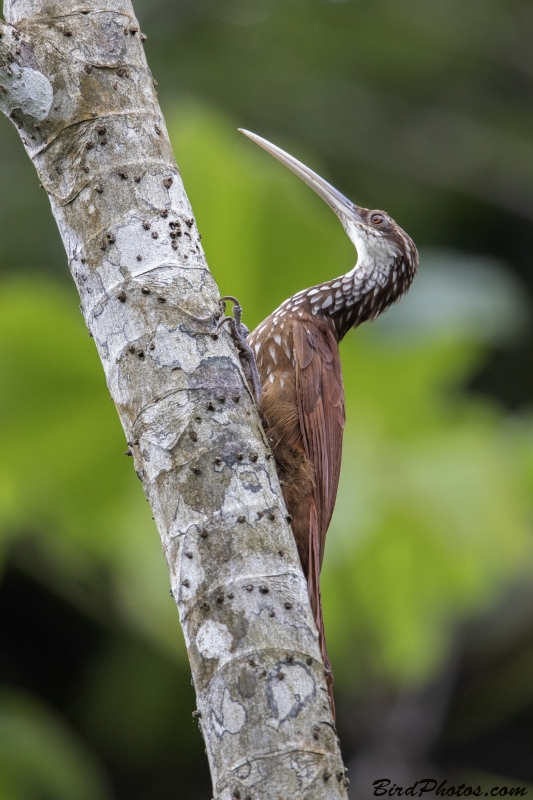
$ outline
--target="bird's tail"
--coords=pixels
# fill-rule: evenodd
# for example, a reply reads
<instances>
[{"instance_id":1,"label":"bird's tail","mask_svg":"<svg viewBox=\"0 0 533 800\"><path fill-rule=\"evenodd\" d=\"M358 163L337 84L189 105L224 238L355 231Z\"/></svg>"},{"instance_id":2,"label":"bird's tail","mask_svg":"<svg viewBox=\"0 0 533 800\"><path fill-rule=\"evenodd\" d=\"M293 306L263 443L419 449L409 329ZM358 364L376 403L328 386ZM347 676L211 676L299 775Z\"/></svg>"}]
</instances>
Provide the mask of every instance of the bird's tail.
<instances>
[{"instance_id":1,"label":"bird's tail","mask_svg":"<svg viewBox=\"0 0 533 800\"><path fill-rule=\"evenodd\" d=\"M325 631L322 610L322 605L320 587L320 545L318 521L315 503L311 498L310 509L309 549L308 562L308 573L307 577L310 600L319 636L319 644L326 672L326 680L330 705L333 717L335 721L335 707L333 693L333 685L334 681L326 645Z\"/></svg>"}]
</instances>

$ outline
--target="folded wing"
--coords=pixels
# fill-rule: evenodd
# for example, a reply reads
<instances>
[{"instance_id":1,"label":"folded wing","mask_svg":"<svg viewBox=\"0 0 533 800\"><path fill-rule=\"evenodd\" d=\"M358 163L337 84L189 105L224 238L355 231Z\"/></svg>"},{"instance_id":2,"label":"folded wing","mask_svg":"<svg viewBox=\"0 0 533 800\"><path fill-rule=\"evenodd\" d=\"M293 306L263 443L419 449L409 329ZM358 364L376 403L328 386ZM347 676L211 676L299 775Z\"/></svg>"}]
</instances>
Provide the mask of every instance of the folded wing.
<instances>
[{"instance_id":1,"label":"folded wing","mask_svg":"<svg viewBox=\"0 0 533 800\"><path fill-rule=\"evenodd\" d=\"M326 534L334 508L340 472L345 411L341 366L338 348L334 335L326 322L307 320L295 320L293 328L294 346L296 358L296 383L300 424L307 456L314 466L315 478L313 497L316 510L315 537L318 541L310 542L310 555L320 571L323 558Z\"/></svg>"}]
</instances>

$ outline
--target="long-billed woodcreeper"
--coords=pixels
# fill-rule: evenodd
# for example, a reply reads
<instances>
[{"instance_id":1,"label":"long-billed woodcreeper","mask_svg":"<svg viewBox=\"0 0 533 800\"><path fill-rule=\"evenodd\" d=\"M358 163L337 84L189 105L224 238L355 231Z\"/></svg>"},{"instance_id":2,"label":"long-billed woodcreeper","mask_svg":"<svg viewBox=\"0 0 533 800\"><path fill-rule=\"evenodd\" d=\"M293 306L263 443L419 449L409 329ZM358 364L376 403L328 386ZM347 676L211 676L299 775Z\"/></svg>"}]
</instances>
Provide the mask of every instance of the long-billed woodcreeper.
<instances>
[{"instance_id":1,"label":"long-billed woodcreeper","mask_svg":"<svg viewBox=\"0 0 533 800\"><path fill-rule=\"evenodd\" d=\"M264 426L273 451L303 570L306 576L322 654L329 677L328 686L333 709L331 670L326 648L319 580L327 531L334 509L340 470L343 432L345 421L344 393L338 345L349 329L374 319L407 292L418 269L418 252L411 238L383 211L366 209L355 205L322 178L287 153L259 136L244 130L242 132L289 168L322 197L338 216L348 236L357 249L358 259L354 268L340 277L298 292L276 309L240 345L252 361L251 369ZM240 307L237 305L232 331L236 340L235 320L240 333Z\"/></svg>"}]
</instances>

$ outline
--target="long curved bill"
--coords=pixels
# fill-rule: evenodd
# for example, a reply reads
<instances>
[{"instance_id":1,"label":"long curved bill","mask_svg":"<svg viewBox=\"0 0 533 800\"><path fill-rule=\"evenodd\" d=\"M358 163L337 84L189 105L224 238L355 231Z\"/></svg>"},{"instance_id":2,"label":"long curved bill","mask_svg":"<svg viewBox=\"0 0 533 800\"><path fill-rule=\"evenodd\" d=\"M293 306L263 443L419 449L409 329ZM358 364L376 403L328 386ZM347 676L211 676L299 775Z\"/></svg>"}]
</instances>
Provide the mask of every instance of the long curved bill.
<instances>
[{"instance_id":1,"label":"long curved bill","mask_svg":"<svg viewBox=\"0 0 533 800\"><path fill-rule=\"evenodd\" d=\"M241 132L277 159L299 177L319 195L333 210L341 218L347 215L360 222L364 221L354 204L316 173L280 148L261 137L244 129L238 129Z\"/></svg>"}]
</instances>

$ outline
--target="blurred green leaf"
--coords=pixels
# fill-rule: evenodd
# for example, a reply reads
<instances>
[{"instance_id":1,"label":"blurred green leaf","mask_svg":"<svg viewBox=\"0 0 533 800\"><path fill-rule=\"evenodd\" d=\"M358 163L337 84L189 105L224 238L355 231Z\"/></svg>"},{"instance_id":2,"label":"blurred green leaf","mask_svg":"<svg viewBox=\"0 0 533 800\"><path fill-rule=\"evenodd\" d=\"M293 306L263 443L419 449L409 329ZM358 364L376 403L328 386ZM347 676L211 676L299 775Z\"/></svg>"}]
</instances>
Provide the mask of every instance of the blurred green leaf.
<instances>
[{"instance_id":1,"label":"blurred green leaf","mask_svg":"<svg viewBox=\"0 0 533 800\"><path fill-rule=\"evenodd\" d=\"M61 536L71 538L96 553L107 554L114 544L106 522L117 498L133 483L131 471L121 460L124 438L111 403L94 345L88 337L73 293L56 284L35 277L3 282L0 300L0 335L3 345L0 355L0 427L1 431L0 454L2 495L0 526L5 533L15 525L52 534L59 529Z\"/></svg>"},{"instance_id":2,"label":"blurred green leaf","mask_svg":"<svg viewBox=\"0 0 533 800\"><path fill-rule=\"evenodd\" d=\"M0 797L4 800L92 800L108 800L110 795L102 775L83 746L71 730L51 712L35 700L19 692L3 690L0 694Z\"/></svg>"},{"instance_id":3,"label":"blurred green leaf","mask_svg":"<svg viewBox=\"0 0 533 800\"><path fill-rule=\"evenodd\" d=\"M342 349L348 416L339 496L326 548L323 590L327 628L334 656L338 653L339 676L353 683L353 662L366 663L366 669L396 681L424 681L449 657L454 640L454 626L482 608L497 603L506 586L533 570L530 522L531 486L522 454L524 427L531 437L531 419L519 430L506 426L503 414L488 402L461 395L460 384L475 367L481 355L479 349L452 341L425 340L400 347L388 347L370 330L350 334ZM347 658L347 646L351 648L352 658Z\"/></svg>"}]
</instances>

